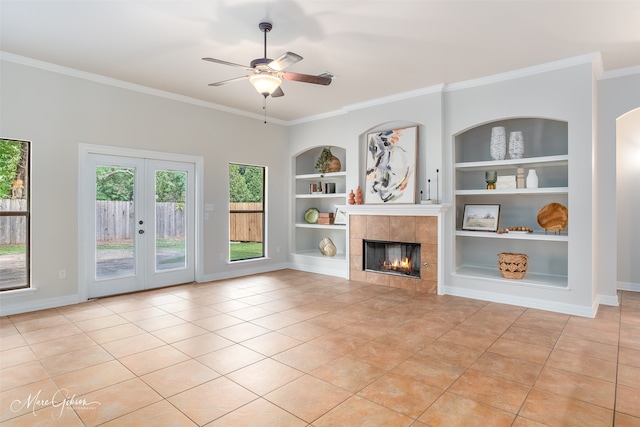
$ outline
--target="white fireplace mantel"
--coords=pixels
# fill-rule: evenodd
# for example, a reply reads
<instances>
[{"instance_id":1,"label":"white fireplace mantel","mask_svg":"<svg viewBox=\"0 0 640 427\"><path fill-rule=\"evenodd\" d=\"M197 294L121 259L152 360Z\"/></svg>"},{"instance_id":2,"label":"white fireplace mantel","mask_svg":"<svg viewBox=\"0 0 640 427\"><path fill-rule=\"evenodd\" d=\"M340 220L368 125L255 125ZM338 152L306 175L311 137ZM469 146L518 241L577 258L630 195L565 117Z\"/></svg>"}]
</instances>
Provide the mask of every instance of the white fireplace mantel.
<instances>
[{"instance_id":1,"label":"white fireplace mantel","mask_svg":"<svg viewBox=\"0 0 640 427\"><path fill-rule=\"evenodd\" d=\"M438 216L444 213L450 208L451 204L418 204L406 205L400 204L394 205L361 204L359 205L339 205L335 207L341 210L348 214L371 215L387 215L410 216Z\"/></svg>"}]
</instances>

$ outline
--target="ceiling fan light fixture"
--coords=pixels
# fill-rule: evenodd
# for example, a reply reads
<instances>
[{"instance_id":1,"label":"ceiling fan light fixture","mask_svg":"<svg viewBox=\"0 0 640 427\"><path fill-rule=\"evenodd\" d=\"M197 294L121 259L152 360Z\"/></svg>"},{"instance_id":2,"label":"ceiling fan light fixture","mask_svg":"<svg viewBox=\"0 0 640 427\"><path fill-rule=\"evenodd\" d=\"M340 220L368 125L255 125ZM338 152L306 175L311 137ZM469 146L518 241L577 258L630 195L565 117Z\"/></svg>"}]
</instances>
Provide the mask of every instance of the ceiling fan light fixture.
<instances>
[{"instance_id":1,"label":"ceiling fan light fixture","mask_svg":"<svg viewBox=\"0 0 640 427\"><path fill-rule=\"evenodd\" d=\"M265 98L273 93L280 85L282 81L279 77L269 74L264 74L255 74L249 77L251 83L259 93L265 97Z\"/></svg>"}]
</instances>

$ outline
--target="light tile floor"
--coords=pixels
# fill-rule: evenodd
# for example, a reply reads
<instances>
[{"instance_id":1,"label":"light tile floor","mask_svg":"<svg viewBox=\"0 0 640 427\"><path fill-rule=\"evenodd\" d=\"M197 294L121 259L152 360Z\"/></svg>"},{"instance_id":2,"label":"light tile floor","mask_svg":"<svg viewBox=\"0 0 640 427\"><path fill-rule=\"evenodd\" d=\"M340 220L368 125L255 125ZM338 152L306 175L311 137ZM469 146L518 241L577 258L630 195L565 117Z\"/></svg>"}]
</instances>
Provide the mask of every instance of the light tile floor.
<instances>
[{"instance_id":1,"label":"light tile floor","mask_svg":"<svg viewBox=\"0 0 640 427\"><path fill-rule=\"evenodd\" d=\"M348 426L640 426L640 293L620 292L621 307L601 306L596 319L592 319L455 297L428 295L291 270L202 284L192 284L90 301L82 304L0 318L0 423L9 426L59 425L64 426Z\"/></svg>"}]
</instances>

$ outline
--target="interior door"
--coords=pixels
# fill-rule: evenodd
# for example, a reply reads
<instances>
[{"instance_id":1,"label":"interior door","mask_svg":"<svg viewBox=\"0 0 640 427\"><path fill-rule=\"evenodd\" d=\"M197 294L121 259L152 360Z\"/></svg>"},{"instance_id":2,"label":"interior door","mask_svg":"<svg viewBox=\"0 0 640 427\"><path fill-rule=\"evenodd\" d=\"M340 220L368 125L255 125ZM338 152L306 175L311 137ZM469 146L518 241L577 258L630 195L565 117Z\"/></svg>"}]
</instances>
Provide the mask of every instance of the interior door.
<instances>
[{"instance_id":1,"label":"interior door","mask_svg":"<svg viewBox=\"0 0 640 427\"><path fill-rule=\"evenodd\" d=\"M93 251L87 251L85 268L90 274L87 292L89 298L130 292L195 281L195 253L194 164L188 163L156 160L150 159L89 154L91 177L84 177L93 180L86 212L92 212L92 230L85 230L87 236L91 237Z\"/></svg>"}]
</instances>

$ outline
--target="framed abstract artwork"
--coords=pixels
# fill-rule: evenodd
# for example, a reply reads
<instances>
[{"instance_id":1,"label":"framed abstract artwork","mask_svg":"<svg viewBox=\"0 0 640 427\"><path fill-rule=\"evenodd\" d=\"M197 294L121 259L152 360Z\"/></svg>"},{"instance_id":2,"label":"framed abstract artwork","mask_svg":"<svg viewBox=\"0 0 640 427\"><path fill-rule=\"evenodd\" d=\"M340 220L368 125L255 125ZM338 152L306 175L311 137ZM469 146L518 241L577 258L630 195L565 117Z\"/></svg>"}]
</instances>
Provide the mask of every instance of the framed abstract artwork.
<instances>
[{"instance_id":1,"label":"framed abstract artwork","mask_svg":"<svg viewBox=\"0 0 640 427\"><path fill-rule=\"evenodd\" d=\"M365 190L365 204L415 204L416 186L417 126L377 132L373 132L366 135L366 167Z\"/></svg>"}]
</instances>

